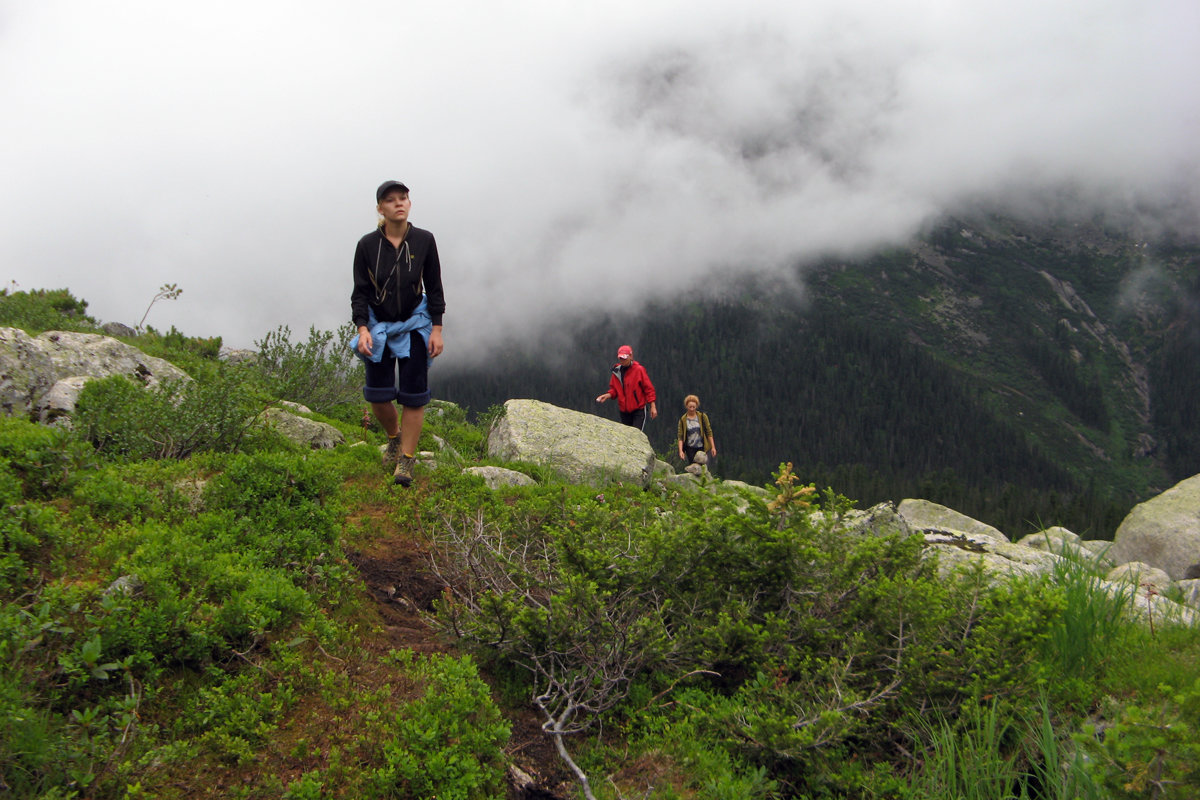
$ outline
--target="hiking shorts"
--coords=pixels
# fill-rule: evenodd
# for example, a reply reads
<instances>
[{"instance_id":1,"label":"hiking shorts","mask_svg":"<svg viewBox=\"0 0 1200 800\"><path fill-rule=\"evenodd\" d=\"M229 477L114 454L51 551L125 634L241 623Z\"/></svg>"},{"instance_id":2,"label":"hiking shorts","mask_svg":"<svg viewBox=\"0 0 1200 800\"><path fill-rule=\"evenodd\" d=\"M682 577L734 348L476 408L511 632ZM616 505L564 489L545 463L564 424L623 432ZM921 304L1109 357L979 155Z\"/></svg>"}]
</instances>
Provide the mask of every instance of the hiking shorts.
<instances>
[{"instance_id":1,"label":"hiking shorts","mask_svg":"<svg viewBox=\"0 0 1200 800\"><path fill-rule=\"evenodd\" d=\"M427 346L424 339L419 333L410 332L410 357L398 360L385 350L379 363L365 361L365 386L363 390L364 400L373 403L385 403L394 401L404 407L422 407L430 403L431 395L428 385L428 369Z\"/></svg>"}]
</instances>

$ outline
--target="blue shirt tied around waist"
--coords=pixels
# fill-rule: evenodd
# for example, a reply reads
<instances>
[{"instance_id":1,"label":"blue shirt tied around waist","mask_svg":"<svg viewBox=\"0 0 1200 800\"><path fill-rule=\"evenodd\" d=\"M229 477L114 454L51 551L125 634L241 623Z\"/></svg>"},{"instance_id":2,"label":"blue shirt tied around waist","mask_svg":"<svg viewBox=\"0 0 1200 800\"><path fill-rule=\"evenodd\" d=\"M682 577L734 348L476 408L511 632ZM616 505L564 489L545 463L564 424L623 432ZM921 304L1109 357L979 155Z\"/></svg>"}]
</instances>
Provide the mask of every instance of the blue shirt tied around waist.
<instances>
[{"instance_id":1,"label":"blue shirt tied around waist","mask_svg":"<svg viewBox=\"0 0 1200 800\"><path fill-rule=\"evenodd\" d=\"M427 363L432 363L427 347L432 330L432 321L427 308L427 298L423 295L419 303L407 321L381 322L377 321L373 309L368 308L368 328L372 338L372 348L370 357L362 355L358 350L359 335L355 334L350 341L350 347L362 360L380 364L385 347L395 359L402 359L410 357L410 332L417 332L426 342Z\"/></svg>"}]
</instances>

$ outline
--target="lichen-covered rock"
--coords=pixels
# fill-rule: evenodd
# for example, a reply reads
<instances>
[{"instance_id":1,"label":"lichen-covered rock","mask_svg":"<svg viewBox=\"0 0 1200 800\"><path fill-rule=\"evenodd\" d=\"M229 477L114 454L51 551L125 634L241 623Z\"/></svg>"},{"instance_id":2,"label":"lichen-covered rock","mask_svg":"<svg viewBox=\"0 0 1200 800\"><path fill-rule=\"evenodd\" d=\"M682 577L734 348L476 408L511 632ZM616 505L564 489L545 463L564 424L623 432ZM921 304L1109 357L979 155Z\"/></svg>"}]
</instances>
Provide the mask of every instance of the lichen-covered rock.
<instances>
[{"instance_id":1,"label":"lichen-covered rock","mask_svg":"<svg viewBox=\"0 0 1200 800\"><path fill-rule=\"evenodd\" d=\"M905 499L899 505L898 512L905 520L913 531L928 532L937 532L962 536L968 539L990 539L1008 542L1008 537L995 528L944 506L929 501L917 499Z\"/></svg>"},{"instance_id":2,"label":"lichen-covered rock","mask_svg":"<svg viewBox=\"0 0 1200 800\"><path fill-rule=\"evenodd\" d=\"M1187 579L1176 583L1183 595L1183 602L1190 607L1196 609L1200 609L1200 579Z\"/></svg>"},{"instance_id":3,"label":"lichen-covered rock","mask_svg":"<svg viewBox=\"0 0 1200 800\"><path fill-rule=\"evenodd\" d=\"M101 326L101 330L107 335L115 337L133 337L137 335L137 331L129 326L119 322L106 322Z\"/></svg>"},{"instance_id":4,"label":"lichen-covered rock","mask_svg":"<svg viewBox=\"0 0 1200 800\"><path fill-rule=\"evenodd\" d=\"M488 455L508 461L523 461L545 465L566 481L597 486L617 482L647 486L653 474L655 454L645 434L640 430L592 415L566 409L535 400L513 399L504 403L504 414L497 420L488 436Z\"/></svg>"},{"instance_id":5,"label":"lichen-covered rock","mask_svg":"<svg viewBox=\"0 0 1200 800\"><path fill-rule=\"evenodd\" d=\"M688 491L699 491L702 487L699 478L694 474L686 472L667 475L660 477L660 482L663 486L676 488Z\"/></svg>"},{"instance_id":6,"label":"lichen-covered rock","mask_svg":"<svg viewBox=\"0 0 1200 800\"><path fill-rule=\"evenodd\" d=\"M961 565L982 564L984 571L998 578L1006 577L1043 575L1052 572L1061 557L1053 554L1007 541L983 536L971 538L958 534L933 531L924 533L927 552L938 554L939 572L944 575Z\"/></svg>"},{"instance_id":7,"label":"lichen-covered rock","mask_svg":"<svg viewBox=\"0 0 1200 800\"><path fill-rule=\"evenodd\" d=\"M22 330L14 328L0 327L0 412L8 415L27 416L37 400L56 382L49 359L42 351L33 338Z\"/></svg>"},{"instance_id":8,"label":"lichen-covered rock","mask_svg":"<svg viewBox=\"0 0 1200 800\"><path fill-rule=\"evenodd\" d=\"M734 480L724 480L719 482L722 489L734 492L747 491L762 498L769 498L771 494L768 490L763 487L746 483L742 481Z\"/></svg>"},{"instance_id":9,"label":"lichen-covered rock","mask_svg":"<svg viewBox=\"0 0 1200 800\"><path fill-rule=\"evenodd\" d=\"M1141 562L1166 571L1171 578L1177 580L1183 579L1189 566L1200 561L1200 474L1182 481L1164 492L1134 507L1118 527L1110 554L1115 563Z\"/></svg>"},{"instance_id":10,"label":"lichen-covered rock","mask_svg":"<svg viewBox=\"0 0 1200 800\"><path fill-rule=\"evenodd\" d=\"M271 408L264 412L263 417L264 422L272 427L284 437L299 444L308 446L314 449L330 449L345 442L345 437L337 428L327 423L307 419L277 408Z\"/></svg>"},{"instance_id":11,"label":"lichen-covered rock","mask_svg":"<svg viewBox=\"0 0 1200 800\"><path fill-rule=\"evenodd\" d=\"M865 510L853 509L845 513L835 525L835 530L849 535L882 537L892 535L907 537L912 535L912 530L904 518L898 514L894 504L890 502L883 502Z\"/></svg>"},{"instance_id":12,"label":"lichen-covered rock","mask_svg":"<svg viewBox=\"0 0 1200 800\"><path fill-rule=\"evenodd\" d=\"M0 328L0 412L20 416L44 417L48 420L62 415L64 401L70 402L73 410L73 398L68 397L69 390L89 379L122 375L144 386L156 387L165 381L191 381L188 375L165 360L150 356L130 345L100 334L59 331L49 331L32 338L19 328ZM66 384L52 399L57 408L47 406L46 397L57 384L69 379L74 383Z\"/></svg>"},{"instance_id":13,"label":"lichen-covered rock","mask_svg":"<svg viewBox=\"0 0 1200 800\"><path fill-rule=\"evenodd\" d=\"M1115 566L1111 553L1113 543L1109 541L1097 540L1083 540L1080 544L1081 548L1091 554L1092 560L1097 566L1106 567L1110 567Z\"/></svg>"},{"instance_id":14,"label":"lichen-covered rock","mask_svg":"<svg viewBox=\"0 0 1200 800\"><path fill-rule=\"evenodd\" d=\"M476 475L482 478L489 489L494 490L506 486L525 486L536 485L536 481L529 476L518 471L490 465L488 466L470 467L462 471L466 473Z\"/></svg>"},{"instance_id":15,"label":"lichen-covered rock","mask_svg":"<svg viewBox=\"0 0 1200 800\"><path fill-rule=\"evenodd\" d=\"M1152 589L1157 592L1161 592L1171 585L1171 580L1167 572L1142 562L1127 562L1119 565L1108 572L1105 578L1111 582L1125 582Z\"/></svg>"},{"instance_id":16,"label":"lichen-covered rock","mask_svg":"<svg viewBox=\"0 0 1200 800\"><path fill-rule=\"evenodd\" d=\"M39 421L45 424L71 427L70 417L74 414L78 398L84 387L92 378L85 376L74 376L57 381L42 398L39 403Z\"/></svg>"}]
</instances>

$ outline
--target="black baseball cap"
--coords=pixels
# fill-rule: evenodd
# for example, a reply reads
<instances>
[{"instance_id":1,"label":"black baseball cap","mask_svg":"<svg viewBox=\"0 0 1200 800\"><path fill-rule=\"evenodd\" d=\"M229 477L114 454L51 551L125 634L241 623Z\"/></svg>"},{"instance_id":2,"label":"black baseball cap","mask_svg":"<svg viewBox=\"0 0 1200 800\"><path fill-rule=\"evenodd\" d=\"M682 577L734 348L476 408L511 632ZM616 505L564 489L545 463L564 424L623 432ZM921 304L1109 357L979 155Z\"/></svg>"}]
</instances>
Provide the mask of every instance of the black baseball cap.
<instances>
[{"instance_id":1,"label":"black baseball cap","mask_svg":"<svg viewBox=\"0 0 1200 800\"><path fill-rule=\"evenodd\" d=\"M377 203L381 202L385 195L389 192L394 190L398 190L406 194L409 194L409 189L403 182L392 180L388 180L379 186L376 193Z\"/></svg>"}]
</instances>

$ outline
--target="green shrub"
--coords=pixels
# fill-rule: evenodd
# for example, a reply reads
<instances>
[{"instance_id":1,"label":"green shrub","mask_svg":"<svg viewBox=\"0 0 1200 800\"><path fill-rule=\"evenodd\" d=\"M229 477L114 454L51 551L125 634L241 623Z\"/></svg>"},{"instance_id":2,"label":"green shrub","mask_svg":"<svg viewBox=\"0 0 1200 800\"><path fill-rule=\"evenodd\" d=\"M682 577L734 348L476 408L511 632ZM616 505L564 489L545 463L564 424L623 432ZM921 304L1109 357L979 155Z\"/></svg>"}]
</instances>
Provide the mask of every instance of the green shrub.
<instances>
[{"instance_id":1,"label":"green shrub","mask_svg":"<svg viewBox=\"0 0 1200 800\"><path fill-rule=\"evenodd\" d=\"M5 463L4 471L20 480L21 490L24 495L36 498L50 498L69 491L81 472L92 466L94 459L87 445L70 432L57 428L49 427L11 416L0 416L0 457Z\"/></svg>"},{"instance_id":2,"label":"green shrub","mask_svg":"<svg viewBox=\"0 0 1200 800\"><path fill-rule=\"evenodd\" d=\"M107 465L79 482L73 491L72 498L76 503L86 507L95 518L111 523L122 522L139 523L146 519L162 518L166 513L166 504L161 490L157 491L134 480L133 470L119 468L114 465ZM170 500L179 502L174 496Z\"/></svg>"},{"instance_id":3,"label":"green shrub","mask_svg":"<svg viewBox=\"0 0 1200 800\"><path fill-rule=\"evenodd\" d=\"M1200 795L1200 677L1178 689L1168 686L1159 687L1162 698L1134 698L1127 701L1110 699L1102 711L1106 723L1101 731L1093 726L1077 740L1091 757L1087 763L1092 777L1116 800L1150 797L1166 800L1186 800Z\"/></svg>"},{"instance_id":4,"label":"green shrub","mask_svg":"<svg viewBox=\"0 0 1200 800\"><path fill-rule=\"evenodd\" d=\"M223 371L214 380L203 382L168 382L156 388L142 388L120 375L88 382L79 396L75 418L76 426L101 454L120 459L182 458L204 450L230 451L237 449L247 434L257 410L246 387L231 374Z\"/></svg>"},{"instance_id":5,"label":"green shrub","mask_svg":"<svg viewBox=\"0 0 1200 800\"><path fill-rule=\"evenodd\" d=\"M424 661L415 659L410 651L393 652L393 658L426 682L425 695L405 706L396 714L389 739L381 745L386 765L373 771L373 784L383 798L418 798L437 797L446 800L482 800L503 796L505 775L503 747L510 733L509 725L501 716L471 659L435 655Z\"/></svg>"},{"instance_id":6,"label":"green shrub","mask_svg":"<svg viewBox=\"0 0 1200 800\"><path fill-rule=\"evenodd\" d=\"M835 524L847 501L827 492L818 505L815 490L793 487L784 468L781 497L773 503L695 493L669 497L660 509L635 493L532 489L499 501L467 492L445 501L430 534L454 593L438 608L447 630L495 650L532 674L535 702L552 728L569 733L584 730L595 715L623 708L624 693L638 680L661 687L701 669L713 694L704 702L691 703L690 718L722 749L765 771L764 779L816 792L821 786L840 785L848 794L862 789L854 781L886 781L870 769L847 768L864 742L906 735L906 709L917 707L954 714L965 701L987 694L1011 705L1033 697L1046 670L1034 658L1062 601L1041 583L1016 581L992 587L981 570L941 579L918 537L848 535Z\"/></svg>"},{"instance_id":7,"label":"green shrub","mask_svg":"<svg viewBox=\"0 0 1200 800\"><path fill-rule=\"evenodd\" d=\"M259 351L254 367L273 397L302 404L319 413L326 413L343 404L361 403L359 363L347 344L354 332L348 322L337 331L322 331L310 326L308 340L292 344L290 328L282 326L255 343Z\"/></svg>"},{"instance_id":8,"label":"green shrub","mask_svg":"<svg viewBox=\"0 0 1200 800\"><path fill-rule=\"evenodd\" d=\"M12 291L0 288L0 326L20 328L34 334L49 330L95 331L97 324L96 320L86 314L87 301L77 299L66 289L48 290Z\"/></svg>"}]
</instances>

